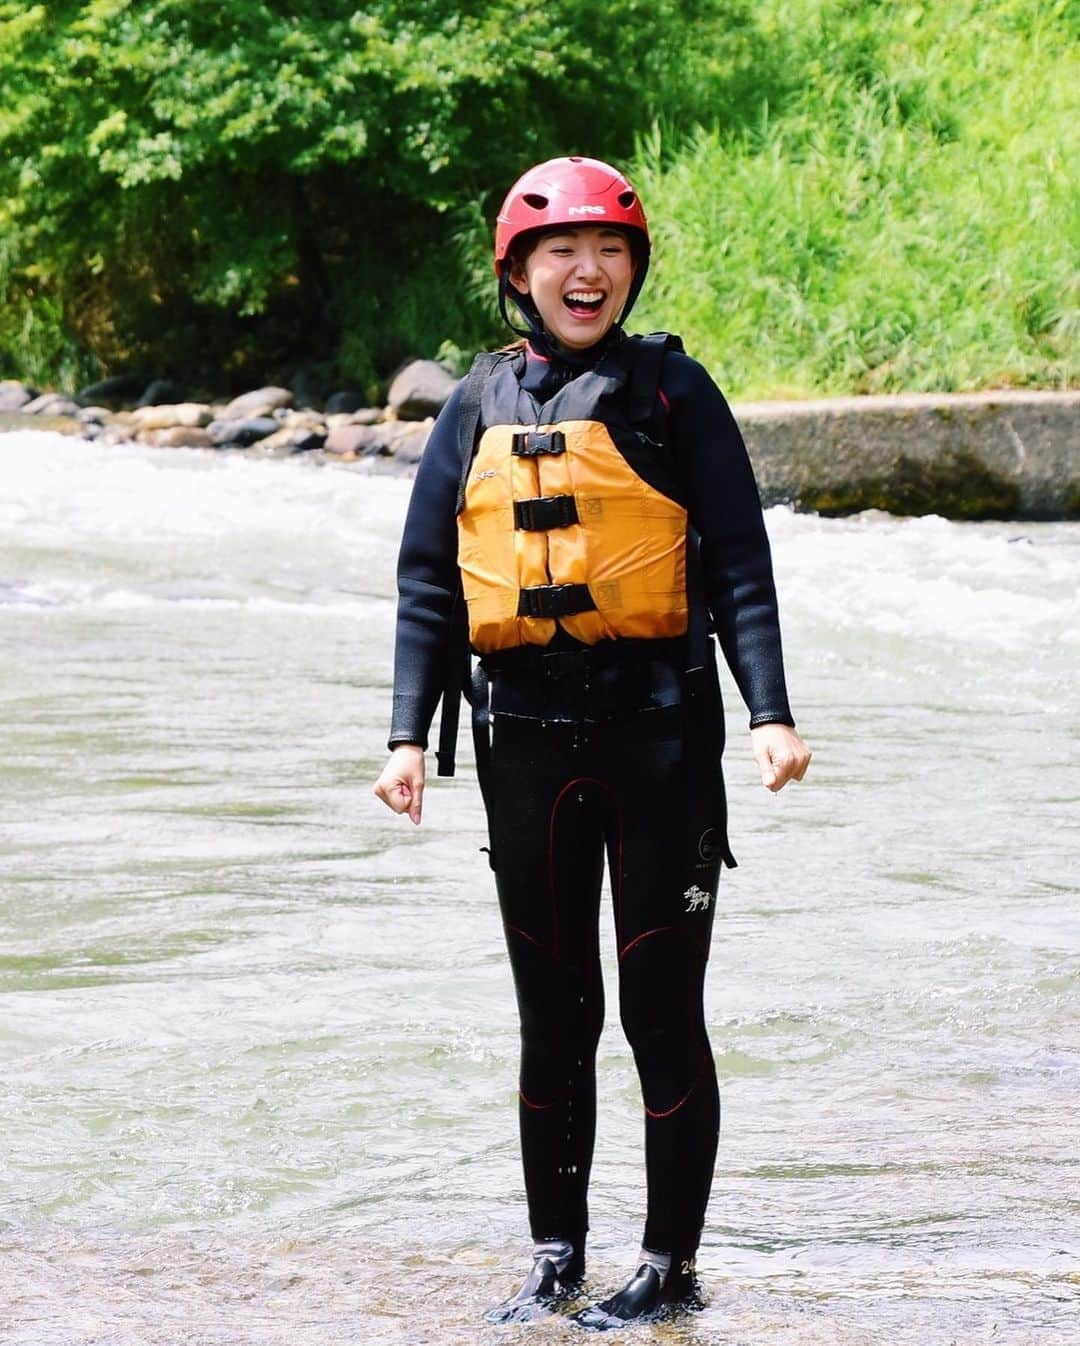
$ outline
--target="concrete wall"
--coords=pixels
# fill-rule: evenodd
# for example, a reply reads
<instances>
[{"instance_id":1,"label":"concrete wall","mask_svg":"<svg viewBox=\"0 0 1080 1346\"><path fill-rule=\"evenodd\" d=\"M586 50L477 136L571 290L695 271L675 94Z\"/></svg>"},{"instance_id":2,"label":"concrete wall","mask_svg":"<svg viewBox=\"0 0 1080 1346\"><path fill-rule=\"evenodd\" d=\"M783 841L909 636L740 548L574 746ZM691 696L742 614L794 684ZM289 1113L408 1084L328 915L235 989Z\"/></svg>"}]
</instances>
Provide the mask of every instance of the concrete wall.
<instances>
[{"instance_id":1,"label":"concrete wall","mask_svg":"<svg viewBox=\"0 0 1080 1346\"><path fill-rule=\"evenodd\" d=\"M971 394L926 394L829 399L809 402L744 403L733 408L750 450L764 501L769 504L789 501L798 508L836 514L873 507L903 514L939 513L954 518L1080 518L1080 392L1055 393L1002 391Z\"/></svg>"}]
</instances>

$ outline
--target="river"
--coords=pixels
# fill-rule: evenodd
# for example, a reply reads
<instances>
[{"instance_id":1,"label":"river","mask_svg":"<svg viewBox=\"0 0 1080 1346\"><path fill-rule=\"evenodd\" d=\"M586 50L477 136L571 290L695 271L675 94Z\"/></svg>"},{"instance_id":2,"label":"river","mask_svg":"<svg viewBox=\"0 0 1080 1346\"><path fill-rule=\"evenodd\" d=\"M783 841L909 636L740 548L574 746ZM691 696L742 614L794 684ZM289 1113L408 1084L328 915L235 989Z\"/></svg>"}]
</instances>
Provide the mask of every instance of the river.
<instances>
[{"instance_id":1,"label":"river","mask_svg":"<svg viewBox=\"0 0 1080 1346\"><path fill-rule=\"evenodd\" d=\"M0 434L0 1301L0 1341L18 1346L465 1344L517 1341L523 1329L486 1326L480 1313L511 1289L528 1256L515 1115L516 1023L471 767L429 789L422 828L393 817L370 794L382 758L391 678L393 563L409 483L300 461L88 444L47 434ZM711 1302L703 1314L615 1337L676 1345L1064 1346L1080 1333L1080 949L1077 739L1080 728L1080 524L966 524L868 514L834 521L769 510L793 704L815 757L806 781L772 797L756 782L740 701L727 681L732 844L741 865L722 879L706 1004L724 1104L721 1146L700 1268ZM591 1287L609 1290L632 1272L643 1207L640 1103L629 1054L611 1010L600 1050L601 1114L593 1193ZM532 1344L582 1341L581 1331L559 1318L528 1329ZM606 976L615 977L610 929L605 928Z\"/></svg>"}]
</instances>

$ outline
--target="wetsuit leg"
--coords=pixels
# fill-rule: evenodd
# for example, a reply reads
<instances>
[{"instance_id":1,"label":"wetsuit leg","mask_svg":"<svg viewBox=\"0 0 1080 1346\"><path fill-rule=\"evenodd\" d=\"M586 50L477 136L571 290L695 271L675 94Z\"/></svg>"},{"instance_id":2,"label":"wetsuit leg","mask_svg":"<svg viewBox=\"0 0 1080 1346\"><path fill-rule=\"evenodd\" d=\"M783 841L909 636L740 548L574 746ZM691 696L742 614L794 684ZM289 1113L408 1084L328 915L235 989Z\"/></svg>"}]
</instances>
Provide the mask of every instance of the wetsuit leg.
<instances>
[{"instance_id":1,"label":"wetsuit leg","mask_svg":"<svg viewBox=\"0 0 1080 1346\"><path fill-rule=\"evenodd\" d=\"M714 1062L704 1020L703 995L720 864L708 840L717 816L716 776L686 761L681 727L639 717L644 721L633 738L623 738L612 762L611 786L620 810L609 831L609 859L614 899L619 963L621 1020L635 1057L642 1088L645 1116L648 1205L643 1247L672 1255L671 1289L681 1280L689 1287L713 1175L719 1128L719 1100Z\"/></svg>"},{"instance_id":2,"label":"wetsuit leg","mask_svg":"<svg viewBox=\"0 0 1080 1346\"><path fill-rule=\"evenodd\" d=\"M604 1011L597 933L605 822L603 804L594 784L582 777L579 752L571 729L497 718L493 743L491 826L496 881L522 1025L519 1111L523 1164L533 1239L567 1238L581 1252L588 1224L587 1189L593 1154L596 1108L595 1057Z\"/></svg>"}]
</instances>

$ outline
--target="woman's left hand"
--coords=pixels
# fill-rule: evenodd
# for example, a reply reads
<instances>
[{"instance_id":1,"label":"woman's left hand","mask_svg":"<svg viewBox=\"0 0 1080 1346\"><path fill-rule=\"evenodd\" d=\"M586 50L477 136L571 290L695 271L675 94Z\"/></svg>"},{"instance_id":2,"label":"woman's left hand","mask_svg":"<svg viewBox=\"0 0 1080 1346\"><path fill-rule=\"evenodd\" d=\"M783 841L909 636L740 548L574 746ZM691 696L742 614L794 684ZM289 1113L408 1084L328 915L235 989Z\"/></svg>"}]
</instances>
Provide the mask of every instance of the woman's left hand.
<instances>
[{"instance_id":1,"label":"woman's left hand","mask_svg":"<svg viewBox=\"0 0 1080 1346\"><path fill-rule=\"evenodd\" d=\"M779 791L790 780L802 781L812 755L810 750L795 730L781 723L766 723L751 729L751 738L753 757L759 768L763 785L773 792Z\"/></svg>"}]
</instances>

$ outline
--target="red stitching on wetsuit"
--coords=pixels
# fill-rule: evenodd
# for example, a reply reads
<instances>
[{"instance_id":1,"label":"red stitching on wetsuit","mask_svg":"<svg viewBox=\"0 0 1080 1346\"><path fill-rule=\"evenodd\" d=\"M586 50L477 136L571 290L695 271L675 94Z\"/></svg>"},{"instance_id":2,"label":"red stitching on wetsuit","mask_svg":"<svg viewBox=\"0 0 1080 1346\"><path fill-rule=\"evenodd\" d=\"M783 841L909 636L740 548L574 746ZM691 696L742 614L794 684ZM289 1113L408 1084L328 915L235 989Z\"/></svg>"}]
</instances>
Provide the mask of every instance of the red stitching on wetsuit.
<instances>
[{"instance_id":1,"label":"red stitching on wetsuit","mask_svg":"<svg viewBox=\"0 0 1080 1346\"><path fill-rule=\"evenodd\" d=\"M621 949L618 955L620 961L638 944L651 935L668 931L675 927L668 925L666 926L653 928L637 936Z\"/></svg>"},{"instance_id":2,"label":"red stitching on wetsuit","mask_svg":"<svg viewBox=\"0 0 1080 1346\"><path fill-rule=\"evenodd\" d=\"M596 778L573 778L564 786L553 802L549 816L548 862L548 882L553 931L553 955L557 960L561 960L561 952L555 879L555 837L557 813L563 798L573 789L582 785L596 785L603 789L607 788L605 783Z\"/></svg>"},{"instance_id":3,"label":"red stitching on wetsuit","mask_svg":"<svg viewBox=\"0 0 1080 1346\"><path fill-rule=\"evenodd\" d=\"M538 1111L550 1109L554 1104L540 1104L532 1102L525 1094L519 1085L519 1098L529 1109Z\"/></svg>"},{"instance_id":4,"label":"red stitching on wetsuit","mask_svg":"<svg viewBox=\"0 0 1080 1346\"><path fill-rule=\"evenodd\" d=\"M670 412L670 400L662 388L658 388L658 396L666 411Z\"/></svg>"},{"instance_id":5,"label":"red stitching on wetsuit","mask_svg":"<svg viewBox=\"0 0 1080 1346\"><path fill-rule=\"evenodd\" d=\"M521 928L509 923L504 923L505 929L519 935L539 948L543 949L544 947L541 941Z\"/></svg>"},{"instance_id":6,"label":"red stitching on wetsuit","mask_svg":"<svg viewBox=\"0 0 1080 1346\"><path fill-rule=\"evenodd\" d=\"M706 1058L703 1054L701 1068L698 1075L685 1095L672 1108L662 1111L655 1111L649 1108L647 1104L643 1107L649 1119L663 1119L671 1116L685 1105L698 1086L705 1072Z\"/></svg>"}]
</instances>

